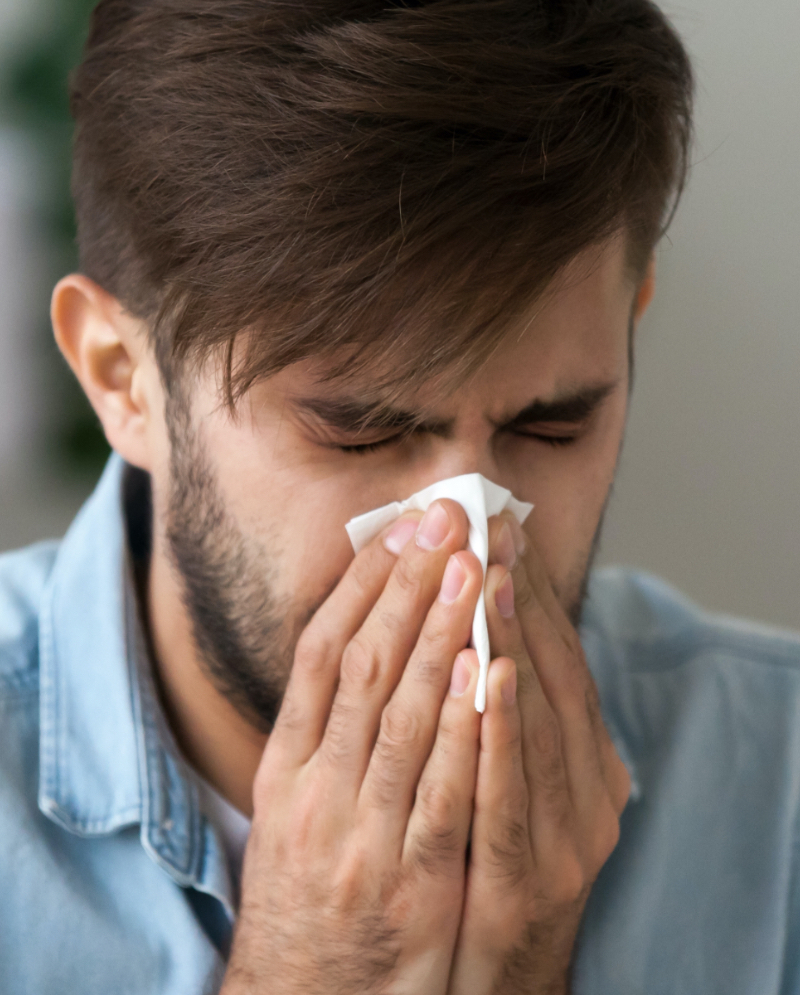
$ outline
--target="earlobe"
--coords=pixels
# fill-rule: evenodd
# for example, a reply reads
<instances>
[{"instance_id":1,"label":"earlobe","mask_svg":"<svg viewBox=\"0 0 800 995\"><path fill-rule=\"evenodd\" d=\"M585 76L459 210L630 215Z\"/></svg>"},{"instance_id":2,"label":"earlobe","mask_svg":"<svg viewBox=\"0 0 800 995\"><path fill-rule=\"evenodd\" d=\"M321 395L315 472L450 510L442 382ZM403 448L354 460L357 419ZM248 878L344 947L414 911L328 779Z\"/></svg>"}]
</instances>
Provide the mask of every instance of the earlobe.
<instances>
[{"instance_id":1,"label":"earlobe","mask_svg":"<svg viewBox=\"0 0 800 995\"><path fill-rule=\"evenodd\" d=\"M129 315L114 297L83 275L71 274L60 281L54 289L51 305L51 316L56 342L82 387L99 418L110 445L129 462L146 470L150 469L148 437L151 408L147 390L142 383L146 376L147 345L141 322Z\"/></svg>"}]
</instances>

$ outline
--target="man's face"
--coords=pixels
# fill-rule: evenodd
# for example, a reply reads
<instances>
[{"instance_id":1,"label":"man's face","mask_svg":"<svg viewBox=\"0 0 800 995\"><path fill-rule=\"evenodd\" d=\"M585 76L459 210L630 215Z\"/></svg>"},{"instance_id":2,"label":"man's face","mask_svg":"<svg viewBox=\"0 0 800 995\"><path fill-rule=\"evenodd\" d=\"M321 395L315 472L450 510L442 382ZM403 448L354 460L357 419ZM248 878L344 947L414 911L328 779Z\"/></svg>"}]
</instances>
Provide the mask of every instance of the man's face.
<instances>
[{"instance_id":1,"label":"man's face","mask_svg":"<svg viewBox=\"0 0 800 995\"><path fill-rule=\"evenodd\" d=\"M216 683L239 708L267 730L277 714L299 632L344 573L353 555L344 525L350 518L380 505L403 498L437 480L477 471L536 506L524 527L541 554L556 595L574 620L578 618L586 577L622 442L628 399L628 336L636 289L624 264L622 240L578 258L553 293L509 335L472 380L447 395L424 383L396 407L423 424L406 437L396 429L358 430L347 422L381 399L373 395L367 376L361 385L320 384L313 362L298 363L251 389L234 419L221 402L213 374L196 383L185 417L172 416L172 465L153 471L157 529L180 573L201 656Z\"/></svg>"}]
</instances>

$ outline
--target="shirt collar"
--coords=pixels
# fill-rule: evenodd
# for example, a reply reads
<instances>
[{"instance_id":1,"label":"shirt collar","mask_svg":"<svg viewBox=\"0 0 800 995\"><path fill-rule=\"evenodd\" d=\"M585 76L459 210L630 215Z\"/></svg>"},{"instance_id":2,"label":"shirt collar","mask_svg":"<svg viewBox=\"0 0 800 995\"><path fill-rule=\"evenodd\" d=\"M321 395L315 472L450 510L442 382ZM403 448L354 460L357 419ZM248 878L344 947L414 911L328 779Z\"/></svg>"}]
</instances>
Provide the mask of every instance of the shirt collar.
<instances>
[{"instance_id":1,"label":"shirt collar","mask_svg":"<svg viewBox=\"0 0 800 995\"><path fill-rule=\"evenodd\" d=\"M62 542L44 595L40 619L40 761L39 808L48 818L75 834L89 837L113 833L127 826L140 825L142 846L179 884L216 894L230 910L233 904L230 879L215 834L200 812L197 784L175 744L158 701L138 611L123 503L124 460L113 454L96 489L71 526Z\"/></svg>"}]
</instances>

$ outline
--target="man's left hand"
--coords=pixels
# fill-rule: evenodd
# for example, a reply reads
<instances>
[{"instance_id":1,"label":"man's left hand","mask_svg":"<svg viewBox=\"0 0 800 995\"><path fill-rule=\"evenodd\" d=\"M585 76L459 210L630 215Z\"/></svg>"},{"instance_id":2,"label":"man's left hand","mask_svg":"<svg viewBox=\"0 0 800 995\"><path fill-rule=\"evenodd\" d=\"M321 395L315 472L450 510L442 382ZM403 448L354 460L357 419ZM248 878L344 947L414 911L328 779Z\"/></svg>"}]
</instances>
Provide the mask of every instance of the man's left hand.
<instances>
[{"instance_id":1,"label":"man's left hand","mask_svg":"<svg viewBox=\"0 0 800 995\"><path fill-rule=\"evenodd\" d=\"M554 592L536 550L509 515L491 520L490 565L486 580L486 609L493 655L483 720L468 874L462 921L451 973L449 995L563 995L569 991L569 969L578 928L592 884L618 841L620 816L630 793L630 778L613 745L601 717L597 691L576 632Z\"/></svg>"}]
</instances>

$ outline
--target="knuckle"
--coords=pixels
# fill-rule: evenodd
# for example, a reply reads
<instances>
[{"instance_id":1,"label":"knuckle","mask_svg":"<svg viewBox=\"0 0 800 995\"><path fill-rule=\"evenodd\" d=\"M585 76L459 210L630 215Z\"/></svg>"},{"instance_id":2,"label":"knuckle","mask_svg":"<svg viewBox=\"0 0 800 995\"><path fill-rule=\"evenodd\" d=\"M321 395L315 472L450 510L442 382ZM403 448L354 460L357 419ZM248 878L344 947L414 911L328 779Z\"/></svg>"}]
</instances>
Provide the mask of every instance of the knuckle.
<instances>
[{"instance_id":1,"label":"knuckle","mask_svg":"<svg viewBox=\"0 0 800 995\"><path fill-rule=\"evenodd\" d=\"M456 827L458 804L453 792L443 784L425 780L418 785L416 802L419 807L430 837L441 847L443 843L448 843L450 837L454 835Z\"/></svg>"},{"instance_id":2,"label":"knuckle","mask_svg":"<svg viewBox=\"0 0 800 995\"><path fill-rule=\"evenodd\" d=\"M465 732L463 721L463 714L457 709L443 708L440 714L436 733L437 747L446 755L457 749L457 744L464 738Z\"/></svg>"},{"instance_id":3,"label":"knuckle","mask_svg":"<svg viewBox=\"0 0 800 995\"><path fill-rule=\"evenodd\" d=\"M497 737L496 742L502 744L502 753L509 756L514 766L521 764L522 752L522 734L520 724L517 720L516 722L507 722L503 726L496 734Z\"/></svg>"},{"instance_id":4,"label":"knuckle","mask_svg":"<svg viewBox=\"0 0 800 995\"><path fill-rule=\"evenodd\" d=\"M350 569L349 581L351 585L354 598L359 601L366 600L372 595L374 584L374 568L370 568L365 558L357 556L352 563Z\"/></svg>"},{"instance_id":5,"label":"knuckle","mask_svg":"<svg viewBox=\"0 0 800 995\"><path fill-rule=\"evenodd\" d=\"M517 664L518 693L521 699L525 699L530 698L537 691L540 686L538 678L532 666L526 657L522 657L522 662Z\"/></svg>"},{"instance_id":6,"label":"knuckle","mask_svg":"<svg viewBox=\"0 0 800 995\"><path fill-rule=\"evenodd\" d=\"M353 749L351 732L356 714L356 709L337 698L331 710L321 748L324 757L330 762L339 767L345 765L347 760L353 753Z\"/></svg>"},{"instance_id":7,"label":"knuckle","mask_svg":"<svg viewBox=\"0 0 800 995\"><path fill-rule=\"evenodd\" d=\"M553 715L547 715L534 723L530 733L535 759L534 769L540 770L547 783L560 782L562 773L562 756L561 733L557 722Z\"/></svg>"},{"instance_id":8,"label":"knuckle","mask_svg":"<svg viewBox=\"0 0 800 995\"><path fill-rule=\"evenodd\" d=\"M491 854L491 866L495 876L504 880L512 888L518 887L526 877L528 869L529 837L527 824L514 817L501 820L489 840L489 850Z\"/></svg>"},{"instance_id":9,"label":"knuckle","mask_svg":"<svg viewBox=\"0 0 800 995\"><path fill-rule=\"evenodd\" d=\"M382 808L391 806L397 796L408 770L416 755L421 733L417 718L395 706L386 708L382 714L379 732L373 752L373 762L370 766L371 793L376 805Z\"/></svg>"},{"instance_id":10,"label":"knuckle","mask_svg":"<svg viewBox=\"0 0 800 995\"><path fill-rule=\"evenodd\" d=\"M533 790L541 799L548 809L561 810L566 796L566 779L560 759L549 757L534 765L532 772Z\"/></svg>"},{"instance_id":11,"label":"knuckle","mask_svg":"<svg viewBox=\"0 0 800 995\"><path fill-rule=\"evenodd\" d=\"M515 599L515 604L518 614L532 608L535 598L534 591L524 570L518 569L512 573L514 587Z\"/></svg>"},{"instance_id":12,"label":"knuckle","mask_svg":"<svg viewBox=\"0 0 800 995\"><path fill-rule=\"evenodd\" d=\"M293 696L286 695L282 702L275 723L275 730L284 732L291 735L302 730L305 724L305 715L302 704Z\"/></svg>"},{"instance_id":13,"label":"knuckle","mask_svg":"<svg viewBox=\"0 0 800 995\"><path fill-rule=\"evenodd\" d=\"M577 631L570 626L567 632L566 641L569 649L584 668L586 667L585 655Z\"/></svg>"},{"instance_id":14,"label":"knuckle","mask_svg":"<svg viewBox=\"0 0 800 995\"><path fill-rule=\"evenodd\" d=\"M393 639L403 638L409 632L409 621L407 615L390 607L383 607L380 612L379 617L382 629Z\"/></svg>"},{"instance_id":15,"label":"knuckle","mask_svg":"<svg viewBox=\"0 0 800 995\"><path fill-rule=\"evenodd\" d=\"M389 809L397 800L400 782L408 767L407 761L395 753L390 753L381 749L380 744L376 744L375 753L379 763L373 765L370 774L370 795L373 805L379 809Z\"/></svg>"},{"instance_id":16,"label":"knuckle","mask_svg":"<svg viewBox=\"0 0 800 995\"><path fill-rule=\"evenodd\" d=\"M595 873L599 871L609 858L619 842L620 834L619 822L609 802L607 810L597 822L591 856L592 866Z\"/></svg>"},{"instance_id":17,"label":"knuckle","mask_svg":"<svg viewBox=\"0 0 800 995\"><path fill-rule=\"evenodd\" d=\"M434 649L443 646L452 636L452 621L447 617L447 613L432 610L426 619L422 633L422 639L424 643ZM435 608L441 606L437 601Z\"/></svg>"},{"instance_id":18,"label":"knuckle","mask_svg":"<svg viewBox=\"0 0 800 995\"><path fill-rule=\"evenodd\" d=\"M275 766L272 762L273 754L270 750L270 740L268 740L267 748L254 778L252 792L254 811L259 814L263 810L267 811L270 801L283 786Z\"/></svg>"},{"instance_id":19,"label":"knuckle","mask_svg":"<svg viewBox=\"0 0 800 995\"><path fill-rule=\"evenodd\" d=\"M420 599L423 591L423 580L421 574L407 558L401 556L395 565L393 572L394 583L400 595L406 600L415 601Z\"/></svg>"},{"instance_id":20,"label":"knuckle","mask_svg":"<svg viewBox=\"0 0 800 995\"><path fill-rule=\"evenodd\" d=\"M572 847L564 847L560 856L557 867L550 880L548 887L548 899L558 906L571 906L580 900L588 884L580 859Z\"/></svg>"},{"instance_id":21,"label":"knuckle","mask_svg":"<svg viewBox=\"0 0 800 995\"><path fill-rule=\"evenodd\" d=\"M414 662L413 675L415 681L423 685L440 688L447 682L452 664L448 666L442 659L433 657L424 657Z\"/></svg>"},{"instance_id":22,"label":"knuckle","mask_svg":"<svg viewBox=\"0 0 800 995\"><path fill-rule=\"evenodd\" d=\"M290 828L287 838L291 843L293 849L301 852L313 846L312 841L320 821L320 807L313 792L303 792L295 799L290 816L289 824Z\"/></svg>"},{"instance_id":23,"label":"knuckle","mask_svg":"<svg viewBox=\"0 0 800 995\"><path fill-rule=\"evenodd\" d=\"M558 694L564 711L573 721L581 721L581 717L585 718L588 706L586 681L579 667L575 665L574 661L565 660L563 666L559 668L558 678L559 686Z\"/></svg>"},{"instance_id":24,"label":"knuckle","mask_svg":"<svg viewBox=\"0 0 800 995\"><path fill-rule=\"evenodd\" d=\"M370 690L380 683L382 670L380 658L376 648L359 632L344 650L341 662L341 677L347 683L352 684L362 690Z\"/></svg>"},{"instance_id":25,"label":"knuckle","mask_svg":"<svg viewBox=\"0 0 800 995\"><path fill-rule=\"evenodd\" d=\"M381 719L378 741L376 746L386 752L397 753L403 756L412 751L418 746L421 738L421 728L419 719L414 713L396 704L391 704L384 709Z\"/></svg>"},{"instance_id":26,"label":"knuckle","mask_svg":"<svg viewBox=\"0 0 800 995\"><path fill-rule=\"evenodd\" d=\"M594 721L601 721L601 704L598 689L593 677L587 672L587 678L585 684L585 691L584 691L587 710Z\"/></svg>"},{"instance_id":27,"label":"knuckle","mask_svg":"<svg viewBox=\"0 0 800 995\"><path fill-rule=\"evenodd\" d=\"M460 867L461 862L460 858L462 852L455 829L451 828L436 831L430 830L419 838L413 854L413 864L428 874L437 874L455 867Z\"/></svg>"},{"instance_id":28,"label":"knuckle","mask_svg":"<svg viewBox=\"0 0 800 995\"><path fill-rule=\"evenodd\" d=\"M328 665L331 653L331 647L328 639L313 626L308 626L303 631L297 641L294 656L294 668L306 675L313 678L322 674Z\"/></svg>"},{"instance_id":29,"label":"knuckle","mask_svg":"<svg viewBox=\"0 0 800 995\"><path fill-rule=\"evenodd\" d=\"M343 915L348 918L363 906L365 883L370 877L369 870L365 862L364 854L356 848L348 848L340 860L332 877L329 900L332 907L338 915Z\"/></svg>"},{"instance_id":30,"label":"knuckle","mask_svg":"<svg viewBox=\"0 0 800 995\"><path fill-rule=\"evenodd\" d=\"M611 801L617 817L622 813L626 806L630 797L632 789L632 781L630 773L620 759L615 756L613 764L613 770L611 776L612 785L611 788Z\"/></svg>"}]
</instances>

